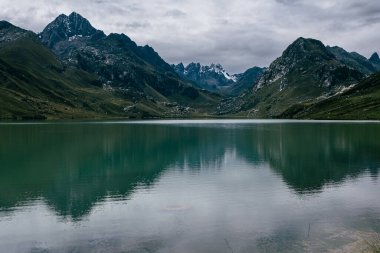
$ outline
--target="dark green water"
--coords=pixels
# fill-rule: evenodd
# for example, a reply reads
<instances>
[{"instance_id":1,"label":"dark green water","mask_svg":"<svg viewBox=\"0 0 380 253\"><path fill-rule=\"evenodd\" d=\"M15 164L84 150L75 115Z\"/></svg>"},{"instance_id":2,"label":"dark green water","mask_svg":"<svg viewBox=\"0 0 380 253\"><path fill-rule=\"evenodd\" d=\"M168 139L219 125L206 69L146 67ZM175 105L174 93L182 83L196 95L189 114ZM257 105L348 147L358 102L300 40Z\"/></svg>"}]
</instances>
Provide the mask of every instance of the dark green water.
<instances>
[{"instance_id":1,"label":"dark green water","mask_svg":"<svg viewBox=\"0 0 380 253\"><path fill-rule=\"evenodd\" d=\"M0 124L0 252L236 252L322 252L360 247L361 242L371 240L380 232L380 183L378 178L380 165L380 123L261 121L160 121L126 123L120 122L33 124Z\"/></svg>"}]
</instances>

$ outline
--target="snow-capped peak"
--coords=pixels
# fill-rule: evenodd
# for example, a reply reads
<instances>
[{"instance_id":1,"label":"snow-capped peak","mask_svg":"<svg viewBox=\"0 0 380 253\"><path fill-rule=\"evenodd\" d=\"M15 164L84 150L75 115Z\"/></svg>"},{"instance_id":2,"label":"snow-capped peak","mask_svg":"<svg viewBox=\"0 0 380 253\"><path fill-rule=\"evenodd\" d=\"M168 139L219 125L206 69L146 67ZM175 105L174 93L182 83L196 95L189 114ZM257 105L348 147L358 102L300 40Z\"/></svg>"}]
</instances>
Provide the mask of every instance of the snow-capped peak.
<instances>
[{"instance_id":1,"label":"snow-capped peak","mask_svg":"<svg viewBox=\"0 0 380 253\"><path fill-rule=\"evenodd\" d=\"M223 65L217 64L212 63L210 66L210 69L215 72L222 75L227 79L232 81L235 82L237 81L237 78L234 76L229 74L222 66Z\"/></svg>"},{"instance_id":2,"label":"snow-capped peak","mask_svg":"<svg viewBox=\"0 0 380 253\"><path fill-rule=\"evenodd\" d=\"M202 65L199 63L190 63L189 65L184 68L184 74L188 74L190 72L198 72L198 74L213 73L215 73L222 76L226 79L230 81L236 82L237 80L237 78L235 76L231 75L223 68L221 64L218 64L212 63L209 65Z\"/></svg>"},{"instance_id":3,"label":"snow-capped peak","mask_svg":"<svg viewBox=\"0 0 380 253\"><path fill-rule=\"evenodd\" d=\"M233 85L238 80L236 76L231 75L219 64L202 65L199 63L190 63L185 67L181 62L180 64L172 66L178 75L186 79L194 82L200 87L208 90L213 91L220 89L225 89L225 88Z\"/></svg>"}]
</instances>

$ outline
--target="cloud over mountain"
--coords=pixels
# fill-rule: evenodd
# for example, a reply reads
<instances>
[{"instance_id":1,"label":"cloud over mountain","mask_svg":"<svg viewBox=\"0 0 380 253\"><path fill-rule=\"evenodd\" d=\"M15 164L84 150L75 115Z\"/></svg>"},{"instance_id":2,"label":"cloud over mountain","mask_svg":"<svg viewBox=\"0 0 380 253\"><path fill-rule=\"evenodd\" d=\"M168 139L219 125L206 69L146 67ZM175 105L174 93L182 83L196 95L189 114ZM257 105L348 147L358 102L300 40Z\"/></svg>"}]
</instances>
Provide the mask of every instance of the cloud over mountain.
<instances>
[{"instance_id":1,"label":"cloud over mountain","mask_svg":"<svg viewBox=\"0 0 380 253\"><path fill-rule=\"evenodd\" d=\"M224 0L147 0L143 1L137 0L124 1L120 0L71 0L67 1L49 0L38 0L31 2L27 0L12 1L8 0L0 0L0 19L9 21L15 24L32 30L39 33L45 25L60 13L68 14L75 11L87 17L96 28L103 30L107 33L112 32L125 33L140 44L148 44L154 47L167 61L172 63L197 61L206 64L217 62L223 64L230 73L240 72L254 65L266 66L272 61L293 41L300 36L317 38L331 45L339 45L351 51L357 51L366 56L370 56L374 51L378 51L378 41L380 41L380 6L377 0L321 0L316 2L305 0L257 0L253 1L243 0L230 1Z\"/></svg>"}]
</instances>

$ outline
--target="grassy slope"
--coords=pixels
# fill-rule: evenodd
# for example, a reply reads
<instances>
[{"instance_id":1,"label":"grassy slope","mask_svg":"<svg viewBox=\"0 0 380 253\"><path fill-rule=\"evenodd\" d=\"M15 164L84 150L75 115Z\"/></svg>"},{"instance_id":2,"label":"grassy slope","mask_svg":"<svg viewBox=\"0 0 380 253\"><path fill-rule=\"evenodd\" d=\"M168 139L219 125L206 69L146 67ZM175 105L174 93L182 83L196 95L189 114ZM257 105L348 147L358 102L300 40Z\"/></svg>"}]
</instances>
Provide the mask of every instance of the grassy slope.
<instances>
[{"instance_id":1,"label":"grassy slope","mask_svg":"<svg viewBox=\"0 0 380 253\"><path fill-rule=\"evenodd\" d=\"M84 72L70 69L66 70L51 52L32 37L29 36L3 46L0 50L0 118L6 119L22 118L26 119L31 118L97 118L106 115L121 115L123 107L129 104L96 86L96 78L93 76Z\"/></svg>"},{"instance_id":2,"label":"grassy slope","mask_svg":"<svg viewBox=\"0 0 380 253\"><path fill-rule=\"evenodd\" d=\"M82 119L89 118L134 117L138 118L149 117L170 117L169 109L159 103L144 100L134 105L134 110L125 112L124 108L133 105L131 101L116 93L102 90L96 76L77 69L65 68L51 51L45 47L33 36L27 36L23 38L8 44L0 48L0 119L63 119L78 118ZM208 94L201 93L195 100L184 101L189 104L210 105L217 103L218 98ZM193 112L194 116L201 116L207 113L207 110ZM178 99L183 100L183 95Z\"/></svg>"},{"instance_id":3,"label":"grassy slope","mask_svg":"<svg viewBox=\"0 0 380 253\"><path fill-rule=\"evenodd\" d=\"M281 117L286 118L297 118L320 119L333 119L374 120L380 120L380 73L377 73L364 80L353 88L341 94L316 103L308 103L295 105L288 109Z\"/></svg>"},{"instance_id":4,"label":"grassy slope","mask_svg":"<svg viewBox=\"0 0 380 253\"><path fill-rule=\"evenodd\" d=\"M331 53L329 53L321 42L314 40L300 38L288 47L280 58L276 59L271 65L268 70L263 76L265 83L262 87L249 93L243 98L246 102L241 112L238 113L239 116L258 118L275 118L281 115L295 104L304 103L318 99L328 93L333 92L342 85L348 85L361 79L363 75L359 72L342 65ZM288 68L285 75L279 78L276 77L283 71L284 67ZM324 75L330 76L329 85L325 85L324 81L327 79ZM278 79L275 81L270 81L274 79Z\"/></svg>"},{"instance_id":5,"label":"grassy slope","mask_svg":"<svg viewBox=\"0 0 380 253\"><path fill-rule=\"evenodd\" d=\"M293 73L288 76L290 85L288 85L284 90L279 90L279 81L275 82L265 87L247 95L244 99L249 102L245 105L242 111L238 113L239 116L259 118L271 118L276 117L281 114L285 110L293 105L298 103L301 101L305 101L320 96L324 90L316 85L316 81L312 79L307 75L298 75L298 73Z\"/></svg>"}]
</instances>

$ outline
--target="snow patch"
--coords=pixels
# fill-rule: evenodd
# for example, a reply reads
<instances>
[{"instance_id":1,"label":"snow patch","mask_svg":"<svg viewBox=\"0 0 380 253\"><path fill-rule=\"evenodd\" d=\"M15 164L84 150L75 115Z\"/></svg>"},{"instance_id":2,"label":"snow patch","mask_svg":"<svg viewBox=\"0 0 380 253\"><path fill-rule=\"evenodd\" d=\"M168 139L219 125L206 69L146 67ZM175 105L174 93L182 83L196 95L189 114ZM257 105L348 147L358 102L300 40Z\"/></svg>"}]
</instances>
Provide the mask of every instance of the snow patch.
<instances>
[{"instance_id":1,"label":"snow patch","mask_svg":"<svg viewBox=\"0 0 380 253\"><path fill-rule=\"evenodd\" d=\"M336 95L344 93L346 91L351 89L357 85L355 84L351 84L353 85L347 86L349 87L343 86L337 91Z\"/></svg>"},{"instance_id":2,"label":"snow patch","mask_svg":"<svg viewBox=\"0 0 380 253\"><path fill-rule=\"evenodd\" d=\"M80 35L75 35L68 38L68 39L70 42L77 39L77 38L81 38L84 36Z\"/></svg>"}]
</instances>

